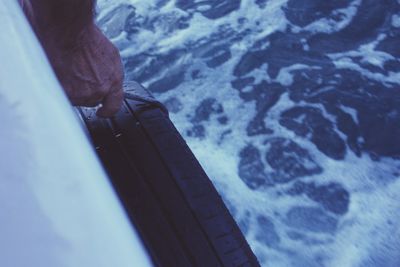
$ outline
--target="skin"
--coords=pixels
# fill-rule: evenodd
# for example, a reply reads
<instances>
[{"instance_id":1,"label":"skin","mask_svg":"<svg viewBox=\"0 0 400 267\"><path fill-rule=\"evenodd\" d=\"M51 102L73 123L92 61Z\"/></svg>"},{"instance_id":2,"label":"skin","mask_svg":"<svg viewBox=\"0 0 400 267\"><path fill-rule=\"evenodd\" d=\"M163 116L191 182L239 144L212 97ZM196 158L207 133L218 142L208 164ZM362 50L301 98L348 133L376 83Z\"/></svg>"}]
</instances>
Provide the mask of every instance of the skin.
<instances>
[{"instance_id":1,"label":"skin","mask_svg":"<svg viewBox=\"0 0 400 267\"><path fill-rule=\"evenodd\" d=\"M87 106L91 107L101 105L96 114L101 117L111 117L120 109L123 99L123 91L122 87L123 77L123 69L119 52L115 47L104 35L94 23L94 11L95 1L91 0L19 0L24 11L43 47L60 82L72 104L78 106Z\"/></svg>"}]
</instances>

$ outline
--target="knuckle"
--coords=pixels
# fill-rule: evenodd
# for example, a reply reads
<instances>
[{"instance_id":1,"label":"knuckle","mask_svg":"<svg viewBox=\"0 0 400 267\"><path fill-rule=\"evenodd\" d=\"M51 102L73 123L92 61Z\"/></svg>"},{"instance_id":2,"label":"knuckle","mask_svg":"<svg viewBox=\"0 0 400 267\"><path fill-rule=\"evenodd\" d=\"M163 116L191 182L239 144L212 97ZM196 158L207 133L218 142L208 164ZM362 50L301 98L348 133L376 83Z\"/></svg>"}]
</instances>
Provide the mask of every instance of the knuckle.
<instances>
[{"instance_id":1,"label":"knuckle","mask_svg":"<svg viewBox=\"0 0 400 267\"><path fill-rule=\"evenodd\" d=\"M107 91L104 88L100 87L102 88L98 88L98 90L94 91L92 94L92 98L94 99L101 100L106 95Z\"/></svg>"}]
</instances>

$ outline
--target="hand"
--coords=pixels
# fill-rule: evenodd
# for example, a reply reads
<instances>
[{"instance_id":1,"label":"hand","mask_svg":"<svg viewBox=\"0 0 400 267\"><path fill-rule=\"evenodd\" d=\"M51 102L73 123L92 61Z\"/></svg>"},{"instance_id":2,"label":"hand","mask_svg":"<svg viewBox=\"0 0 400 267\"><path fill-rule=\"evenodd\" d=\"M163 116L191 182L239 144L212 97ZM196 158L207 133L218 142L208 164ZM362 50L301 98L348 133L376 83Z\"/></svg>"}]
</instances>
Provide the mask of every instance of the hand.
<instances>
[{"instance_id":1,"label":"hand","mask_svg":"<svg viewBox=\"0 0 400 267\"><path fill-rule=\"evenodd\" d=\"M123 79L123 69L120 56L118 51L113 45L93 23L80 34L79 39L75 42L73 46L66 46L53 38L55 36L44 36L42 42L60 82L73 105L94 107L100 104L101 105L96 114L101 117L110 117L120 110L123 99L123 91L122 87Z\"/></svg>"}]
</instances>

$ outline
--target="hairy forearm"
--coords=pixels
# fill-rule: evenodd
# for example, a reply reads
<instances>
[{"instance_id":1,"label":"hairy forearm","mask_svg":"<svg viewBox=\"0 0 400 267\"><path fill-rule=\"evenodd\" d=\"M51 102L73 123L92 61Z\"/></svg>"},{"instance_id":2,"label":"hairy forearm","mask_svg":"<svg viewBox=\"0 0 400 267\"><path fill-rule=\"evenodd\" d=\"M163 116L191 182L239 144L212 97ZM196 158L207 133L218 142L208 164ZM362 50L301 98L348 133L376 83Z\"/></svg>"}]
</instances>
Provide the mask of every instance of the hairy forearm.
<instances>
[{"instance_id":1,"label":"hairy forearm","mask_svg":"<svg viewBox=\"0 0 400 267\"><path fill-rule=\"evenodd\" d=\"M92 106L101 105L96 114L102 117L110 117L120 109L123 101L123 92L122 83L124 74L120 56L117 50L94 23L95 0L18 0L38 37L63 88L73 105Z\"/></svg>"},{"instance_id":2,"label":"hairy forearm","mask_svg":"<svg viewBox=\"0 0 400 267\"><path fill-rule=\"evenodd\" d=\"M57 40L65 46L74 45L84 30L92 25L94 18L95 0L30 0L35 17L36 29L40 38L47 39L50 37Z\"/></svg>"}]
</instances>

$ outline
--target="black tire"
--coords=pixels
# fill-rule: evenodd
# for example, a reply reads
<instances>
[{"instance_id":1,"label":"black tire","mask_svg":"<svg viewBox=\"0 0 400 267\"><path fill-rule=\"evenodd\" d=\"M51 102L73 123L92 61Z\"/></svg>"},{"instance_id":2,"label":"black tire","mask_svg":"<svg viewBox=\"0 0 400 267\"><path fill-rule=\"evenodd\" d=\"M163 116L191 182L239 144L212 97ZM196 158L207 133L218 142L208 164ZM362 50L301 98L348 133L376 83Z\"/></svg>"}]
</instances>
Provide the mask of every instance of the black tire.
<instances>
[{"instance_id":1,"label":"black tire","mask_svg":"<svg viewBox=\"0 0 400 267\"><path fill-rule=\"evenodd\" d=\"M162 105L156 101L137 83L130 83L126 89L127 93L123 107L119 113L111 119L98 119L92 109L80 109L93 144L129 217L141 236L155 265L169 267L187 267L194 266L205 267L224 266L228 267L245 266L259 266L257 260L228 210L204 171L170 120Z\"/></svg>"}]
</instances>

